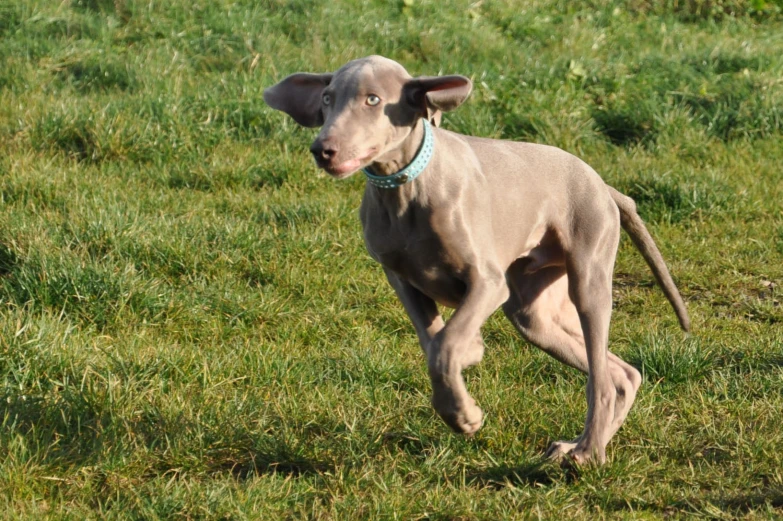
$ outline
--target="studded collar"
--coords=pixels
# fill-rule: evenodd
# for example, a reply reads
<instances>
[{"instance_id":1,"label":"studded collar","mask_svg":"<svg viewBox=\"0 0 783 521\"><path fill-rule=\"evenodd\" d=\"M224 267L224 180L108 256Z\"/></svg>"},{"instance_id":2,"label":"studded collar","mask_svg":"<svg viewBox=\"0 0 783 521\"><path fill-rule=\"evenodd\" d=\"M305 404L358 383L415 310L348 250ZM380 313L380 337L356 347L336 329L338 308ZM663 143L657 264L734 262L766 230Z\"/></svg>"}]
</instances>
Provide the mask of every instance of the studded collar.
<instances>
[{"instance_id":1,"label":"studded collar","mask_svg":"<svg viewBox=\"0 0 783 521\"><path fill-rule=\"evenodd\" d=\"M432 157L434 149L434 142L433 133L429 122L423 118L424 130L424 139L413 161L403 168L394 174L383 176L375 175L366 167L362 169L369 182L378 188L391 189L396 188L412 181L421 174L423 170L427 167Z\"/></svg>"}]
</instances>

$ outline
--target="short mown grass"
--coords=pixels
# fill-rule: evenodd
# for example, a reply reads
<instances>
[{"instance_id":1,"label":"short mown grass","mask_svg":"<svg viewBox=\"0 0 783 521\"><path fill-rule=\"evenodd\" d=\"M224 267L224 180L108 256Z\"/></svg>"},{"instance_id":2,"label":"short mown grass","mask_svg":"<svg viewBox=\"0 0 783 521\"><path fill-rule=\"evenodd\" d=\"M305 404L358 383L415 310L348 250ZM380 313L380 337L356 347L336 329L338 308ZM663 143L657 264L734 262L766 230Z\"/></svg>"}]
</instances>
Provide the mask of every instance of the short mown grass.
<instances>
[{"instance_id":1,"label":"short mown grass","mask_svg":"<svg viewBox=\"0 0 783 521\"><path fill-rule=\"evenodd\" d=\"M783 205L783 5L777 0L526 2L248 0L203 2L127 0L0 0L0 512L13 519L527 519L662 518L767 519L783 517L783 429ZM486 412L486 424L471 440L451 434L430 408L428 375L412 327L377 266L364 251L357 211L364 183L359 176L337 183L316 172L306 149L315 134L263 105L262 90L294 71L332 71L350 59L376 53L397 59L414 74L462 73L473 78L475 89L467 104L445 118L444 127L464 133L553 144L585 158L611 185L634 197L692 312L693 334L685 336L644 262L625 238L616 263L611 349L640 369L645 381L627 423L610 444L605 467L563 470L541 456L550 442L579 434L585 415L585 378L527 345L499 314L484 327L487 350L484 362L466 373L468 385Z\"/></svg>"}]
</instances>

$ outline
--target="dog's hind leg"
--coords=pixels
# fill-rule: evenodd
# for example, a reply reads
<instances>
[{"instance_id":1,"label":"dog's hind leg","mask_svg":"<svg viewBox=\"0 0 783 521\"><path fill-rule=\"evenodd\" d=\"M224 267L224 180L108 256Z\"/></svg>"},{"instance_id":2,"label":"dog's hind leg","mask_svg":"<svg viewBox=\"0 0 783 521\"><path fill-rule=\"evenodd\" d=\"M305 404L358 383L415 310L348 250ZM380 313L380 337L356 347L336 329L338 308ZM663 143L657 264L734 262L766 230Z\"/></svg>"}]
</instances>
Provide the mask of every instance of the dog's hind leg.
<instances>
[{"instance_id":1,"label":"dog's hind leg","mask_svg":"<svg viewBox=\"0 0 783 521\"><path fill-rule=\"evenodd\" d=\"M511 296L503 307L504 313L525 338L558 360L587 374L589 365L579 316L568 292L568 278L564 266L552 266L530 273L526 261L521 260L511 266L507 273ZM611 426L605 434L606 441L610 439L623 423L629 411L641 382L641 376L637 370L612 353L608 353L608 371L616 393ZM557 458L569 453L576 448L582 437L569 441L554 442L546 453L549 457ZM593 389L588 389L589 396Z\"/></svg>"}]
</instances>

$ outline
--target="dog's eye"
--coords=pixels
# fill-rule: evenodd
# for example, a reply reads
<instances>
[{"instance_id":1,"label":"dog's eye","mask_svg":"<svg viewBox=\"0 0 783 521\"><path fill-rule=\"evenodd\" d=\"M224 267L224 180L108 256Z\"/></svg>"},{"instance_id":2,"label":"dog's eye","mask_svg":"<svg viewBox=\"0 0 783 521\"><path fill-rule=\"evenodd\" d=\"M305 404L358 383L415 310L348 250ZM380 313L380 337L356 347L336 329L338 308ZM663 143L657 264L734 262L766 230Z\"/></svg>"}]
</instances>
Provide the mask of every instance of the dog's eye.
<instances>
[{"instance_id":1,"label":"dog's eye","mask_svg":"<svg viewBox=\"0 0 783 521\"><path fill-rule=\"evenodd\" d=\"M367 98L367 104L371 106L375 106L379 104L381 100L378 96L374 95L369 95Z\"/></svg>"},{"instance_id":2,"label":"dog's eye","mask_svg":"<svg viewBox=\"0 0 783 521\"><path fill-rule=\"evenodd\" d=\"M322 98L322 101L324 105L329 105L331 101L331 98L329 94L324 94Z\"/></svg>"}]
</instances>

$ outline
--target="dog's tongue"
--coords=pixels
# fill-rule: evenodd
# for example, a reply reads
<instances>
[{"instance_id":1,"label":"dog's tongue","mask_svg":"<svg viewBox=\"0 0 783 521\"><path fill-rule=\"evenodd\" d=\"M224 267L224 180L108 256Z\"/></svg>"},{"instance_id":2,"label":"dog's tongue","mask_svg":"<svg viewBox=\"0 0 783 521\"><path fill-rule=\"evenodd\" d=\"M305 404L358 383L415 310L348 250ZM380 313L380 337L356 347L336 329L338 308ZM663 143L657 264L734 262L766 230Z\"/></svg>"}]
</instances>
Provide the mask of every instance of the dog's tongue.
<instances>
[{"instance_id":1,"label":"dog's tongue","mask_svg":"<svg viewBox=\"0 0 783 521\"><path fill-rule=\"evenodd\" d=\"M345 173L357 170L361 164L361 160L359 158L355 158L344 162L338 165L334 170L338 173Z\"/></svg>"}]
</instances>

